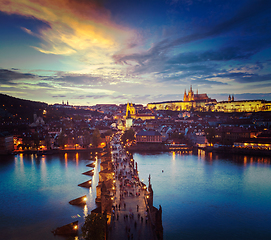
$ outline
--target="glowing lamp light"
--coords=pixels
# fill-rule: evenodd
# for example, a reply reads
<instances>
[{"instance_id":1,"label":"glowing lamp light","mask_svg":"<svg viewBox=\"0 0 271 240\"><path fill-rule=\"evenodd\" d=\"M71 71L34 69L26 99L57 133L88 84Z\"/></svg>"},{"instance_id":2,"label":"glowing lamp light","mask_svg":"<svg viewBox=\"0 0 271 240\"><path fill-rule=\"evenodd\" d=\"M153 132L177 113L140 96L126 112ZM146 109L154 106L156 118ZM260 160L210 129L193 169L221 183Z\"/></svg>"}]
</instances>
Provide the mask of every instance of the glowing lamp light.
<instances>
[{"instance_id":1,"label":"glowing lamp light","mask_svg":"<svg viewBox=\"0 0 271 240\"><path fill-rule=\"evenodd\" d=\"M76 225L73 227L76 231L78 228L78 226Z\"/></svg>"},{"instance_id":2,"label":"glowing lamp light","mask_svg":"<svg viewBox=\"0 0 271 240\"><path fill-rule=\"evenodd\" d=\"M87 197L84 197L83 200L86 201L87 201Z\"/></svg>"},{"instance_id":3,"label":"glowing lamp light","mask_svg":"<svg viewBox=\"0 0 271 240\"><path fill-rule=\"evenodd\" d=\"M111 197L111 201L112 200L115 198Z\"/></svg>"},{"instance_id":4,"label":"glowing lamp light","mask_svg":"<svg viewBox=\"0 0 271 240\"><path fill-rule=\"evenodd\" d=\"M149 198L149 196L146 197Z\"/></svg>"},{"instance_id":5,"label":"glowing lamp light","mask_svg":"<svg viewBox=\"0 0 271 240\"><path fill-rule=\"evenodd\" d=\"M88 182L91 183L91 181Z\"/></svg>"}]
</instances>

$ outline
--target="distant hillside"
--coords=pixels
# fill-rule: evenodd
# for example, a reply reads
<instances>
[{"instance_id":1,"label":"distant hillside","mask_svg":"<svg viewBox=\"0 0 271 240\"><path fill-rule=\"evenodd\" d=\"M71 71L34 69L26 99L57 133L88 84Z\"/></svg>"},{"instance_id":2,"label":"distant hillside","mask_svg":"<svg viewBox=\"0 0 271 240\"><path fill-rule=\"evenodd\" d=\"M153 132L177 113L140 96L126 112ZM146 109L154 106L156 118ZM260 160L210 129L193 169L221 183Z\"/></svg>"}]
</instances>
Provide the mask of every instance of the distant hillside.
<instances>
[{"instance_id":1,"label":"distant hillside","mask_svg":"<svg viewBox=\"0 0 271 240\"><path fill-rule=\"evenodd\" d=\"M0 94L0 119L1 121L6 120L4 121L11 120L11 121L18 120L28 120L33 121L33 116L35 112L39 117L40 114L41 116L44 109L47 108L48 104L46 103L27 100L17 98L3 94Z\"/></svg>"}]
</instances>

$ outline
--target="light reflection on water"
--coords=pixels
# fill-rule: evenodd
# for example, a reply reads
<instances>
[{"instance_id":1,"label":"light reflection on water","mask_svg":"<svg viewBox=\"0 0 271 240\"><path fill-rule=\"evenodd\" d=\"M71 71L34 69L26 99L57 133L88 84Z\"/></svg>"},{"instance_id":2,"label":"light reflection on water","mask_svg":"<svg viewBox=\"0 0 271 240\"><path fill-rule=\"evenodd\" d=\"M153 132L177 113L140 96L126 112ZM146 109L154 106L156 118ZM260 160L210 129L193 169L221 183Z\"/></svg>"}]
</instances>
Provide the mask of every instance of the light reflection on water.
<instances>
[{"instance_id":1,"label":"light reflection on water","mask_svg":"<svg viewBox=\"0 0 271 240\"><path fill-rule=\"evenodd\" d=\"M270 158L266 157L257 157L233 155L224 157L199 150L197 155L184 154L180 152L171 153L149 154L145 154L136 153L132 156L137 163L140 174L140 179L144 179L147 184L148 175L151 174L152 182L154 193L154 204L157 208L161 204L163 211L164 240L179 239L262 239L271 239L271 232L270 228L271 220L271 171Z\"/></svg>"},{"instance_id":2,"label":"light reflection on water","mask_svg":"<svg viewBox=\"0 0 271 240\"><path fill-rule=\"evenodd\" d=\"M97 156L93 179L81 173L90 170L86 165L90 163L90 153L81 153L77 154L71 153L57 155L45 155L41 156L33 155L24 155L22 154L13 156L1 157L0 168L0 185L1 199L0 212L1 216L0 221L0 233L1 239L21 239L25 240L40 239L62 239L64 238L55 236L50 232L55 228L77 220L79 221L79 226L81 227L85 216L96 207L95 201L96 193L96 186L98 182L99 160ZM84 208L70 205L68 201L83 195L87 195L87 204ZM92 179L92 188L88 189L79 187L76 185Z\"/></svg>"},{"instance_id":3,"label":"light reflection on water","mask_svg":"<svg viewBox=\"0 0 271 240\"><path fill-rule=\"evenodd\" d=\"M134 154L134 159L138 164L139 177L146 183L150 173L154 192L154 204L157 208L160 204L163 209L164 240L180 239L271 239L270 225L271 221L271 174L270 159L265 157L241 156L235 155L222 157L215 154L209 154L199 149L198 154L178 152ZM95 162L94 175L90 177L81 173L90 170L86 165L94 161L89 161L91 154L80 154L67 153L62 155L43 156L31 155L20 155L10 156L0 163L0 188L1 196L0 215L0 234L2 239L21 239L25 240L40 239L64 239L60 237L54 237L50 231L55 228L78 219L80 228L83 223L83 217L95 207L96 188L99 178L99 168L100 158L93 154ZM87 204L84 208L69 205L68 201L83 195L87 195ZM92 179L92 187L89 189L78 187L77 184L90 180Z\"/></svg>"}]
</instances>

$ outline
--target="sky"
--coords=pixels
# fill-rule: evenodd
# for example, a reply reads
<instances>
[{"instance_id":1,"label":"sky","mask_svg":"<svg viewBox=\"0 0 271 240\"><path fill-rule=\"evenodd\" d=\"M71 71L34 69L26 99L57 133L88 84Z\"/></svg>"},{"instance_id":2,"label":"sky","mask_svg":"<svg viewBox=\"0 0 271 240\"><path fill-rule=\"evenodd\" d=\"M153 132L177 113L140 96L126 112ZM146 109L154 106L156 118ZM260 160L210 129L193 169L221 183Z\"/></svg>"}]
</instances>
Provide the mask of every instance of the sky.
<instances>
[{"instance_id":1,"label":"sky","mask_svg":"<svg viewBox=\"0 0 271 240\"><path fill-rule=\"evenodd\" d=\"M0 0L0 85L1 93L20 98L53 104L68 100L70 105L120 104L131 102L141 104L152 102L182 100L184 91L192 88L200 93L207 93L209 97L222 101L228 99L229 94L234 96L236 100L264 99L271 102L271 0L265 0L116 0Z\"/></svg>"}]
</instances>

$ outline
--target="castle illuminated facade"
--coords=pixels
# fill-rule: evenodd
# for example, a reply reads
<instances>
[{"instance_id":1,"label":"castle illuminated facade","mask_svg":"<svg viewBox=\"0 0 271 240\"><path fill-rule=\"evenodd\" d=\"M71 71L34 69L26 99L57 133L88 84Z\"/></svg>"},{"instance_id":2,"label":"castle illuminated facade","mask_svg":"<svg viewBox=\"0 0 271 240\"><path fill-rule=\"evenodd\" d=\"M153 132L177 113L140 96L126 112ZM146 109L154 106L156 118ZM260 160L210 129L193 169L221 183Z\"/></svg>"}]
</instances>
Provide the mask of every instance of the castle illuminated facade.
<instances>
[{"instance_id":1,"label":"castle illuminated facade","mask_svg":"<svg viewBox=\"0 0 271 240\"><path fill-rule=\"evenodd\" d=\"M207 94L199 94L198 91L195 94L191 86L189 92L184 91L183 101L169 101L152 103L148 103L147 106L148 109L162 110L183 111L192 111L190 110L198 111L202 111L225 112L252 112L267 111L271 111L271 102L263 100L251 100L235 101L233 95L228 97L228 101L224 101L218 102L214 99L209 98Z\"/></svg>"},{"instance_id":2,"label":"castle illuminated facade","mask_svg":"<svg viewBox=\"0 0 271 240\"><path fill-rule=\"evenodd\" d=\"M215 99L210 99L206 93L202 94L198 94L198 89L196 93L192 90L192 85L187 93L185 89L184 94L183 101L169 101L153 103L148 103L147 106L148 109L164 110L183 111L192 111L190 110L204 111L208 106L212 106L216 104L217 103Z\"/></svg>"}]
</instances>

